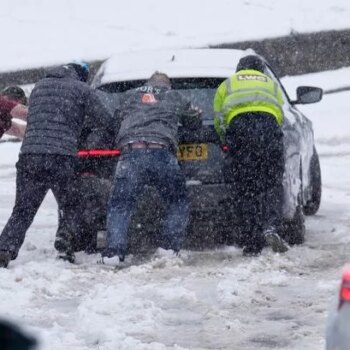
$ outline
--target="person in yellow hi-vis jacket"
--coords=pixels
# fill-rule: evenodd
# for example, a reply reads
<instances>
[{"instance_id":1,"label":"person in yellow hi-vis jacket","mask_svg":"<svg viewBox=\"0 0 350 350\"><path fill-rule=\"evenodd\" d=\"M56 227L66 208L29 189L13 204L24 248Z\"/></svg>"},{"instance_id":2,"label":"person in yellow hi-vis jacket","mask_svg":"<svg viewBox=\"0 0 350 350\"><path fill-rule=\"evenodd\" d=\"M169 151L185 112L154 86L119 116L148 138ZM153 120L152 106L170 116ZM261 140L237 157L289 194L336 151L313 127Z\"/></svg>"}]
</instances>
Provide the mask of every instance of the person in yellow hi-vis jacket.
<instances>
[{"instance_id":1,"label":"person in yellow hi-vis jacket","mask_svg":"<svg viewBox=\"0 0 350 350\"><path fill-rule=\"evenodd\" d=\"M214 99L214 109L215 113L214 126L223 143L227 144L228 151L225 163L225 171L226 181L233 182L232 204L239 223L239 242L243 247L243 255L258 255L265 246L270 246L276 252L284 252L288 250L288 246L280 236L282 228L281 216L282 183L284 168L283 134L281 127L283 120L283 99L281 89L277 83L265 73L265 64L258 56L250 55L242 58L239 62L235 74L228 78L218 87Z\"/></svg>"}]
</instances>

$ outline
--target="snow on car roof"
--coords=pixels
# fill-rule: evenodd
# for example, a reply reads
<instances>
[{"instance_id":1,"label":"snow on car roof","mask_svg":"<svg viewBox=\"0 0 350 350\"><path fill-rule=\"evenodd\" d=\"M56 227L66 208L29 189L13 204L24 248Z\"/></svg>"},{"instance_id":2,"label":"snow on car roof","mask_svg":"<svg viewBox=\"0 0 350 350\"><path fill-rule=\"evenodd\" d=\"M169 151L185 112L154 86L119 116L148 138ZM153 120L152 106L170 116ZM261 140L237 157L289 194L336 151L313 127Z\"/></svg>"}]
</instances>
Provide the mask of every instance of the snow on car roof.
<instances>
[{"instance_id":1,"label":"snow on car roof","mask_svg":"<svg viewBox=\"0 0 350 350\"><path fill-rule=\"evenodd\" d=\"M233 73L240 58L249 54L253 54L254 50L216 49L175 49L173 50L164 50L142 51L119 54L108 59L104 63L97 74L93 86L99 86L113 82L147 79L156 71L168 74L171 78L194 77L214 77L225 78Z\"/></svg>"}]
</instances>

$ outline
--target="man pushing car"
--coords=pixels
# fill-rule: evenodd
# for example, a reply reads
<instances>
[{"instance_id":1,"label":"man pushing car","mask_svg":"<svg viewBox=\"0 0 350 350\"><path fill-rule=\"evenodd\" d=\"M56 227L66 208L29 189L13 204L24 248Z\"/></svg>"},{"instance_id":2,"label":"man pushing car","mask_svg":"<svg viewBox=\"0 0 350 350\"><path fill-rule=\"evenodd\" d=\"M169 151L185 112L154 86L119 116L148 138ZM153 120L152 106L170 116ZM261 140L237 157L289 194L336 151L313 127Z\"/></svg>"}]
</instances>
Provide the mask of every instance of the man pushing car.
<instances>
[{"instance_id":1,"label":"man pushing car","mask_svg":"<svg viewBox=\"0 0 350 350\"><path fill-rule=\"evenodd\" d=\"M184 174L182 173L176 158L176 152L178 144L178 128L179 124L189 128L198 128L201 124L201 111L194 106L178 92L171 89L171 81L166 74L155 72L143 86L127 91L124 95L117 110L117 119L120 124L117 128L117 147L123 151L117 165L107 211L107 247L102 253L102 257L107 258L118 256L120 261L123 261L128 250L128 230L132 215L144 190L145 186L152 186L156 188L164 202L165 214L163 229L163 248L178 252L181 248L184 239L189 218L189 205Z\"/></svg>"},{"instance_id":2,"label":"man pushing car","mask_svg":"<svg viewBox=\"0 0 350 350\"><path fill-rule=\"evenodd\" d=\"M239 220L239 235L243 248L244 255L258 255L265 245L270 245L275 252L284 252L288 250L287 245L279 235L282 229L281 212L282 183L284 168L284 158L283 135L281 127L283 120L283 103L282 92L278 84L265 73L265 63L258 56L252 55L242 58L239 62L235 74L223 82L218 88L214 98L215 128L222 140L228 145L229 151L226 163L228 181L233 181L234 185L233 203Z\"/></svg>"}]
</instances>

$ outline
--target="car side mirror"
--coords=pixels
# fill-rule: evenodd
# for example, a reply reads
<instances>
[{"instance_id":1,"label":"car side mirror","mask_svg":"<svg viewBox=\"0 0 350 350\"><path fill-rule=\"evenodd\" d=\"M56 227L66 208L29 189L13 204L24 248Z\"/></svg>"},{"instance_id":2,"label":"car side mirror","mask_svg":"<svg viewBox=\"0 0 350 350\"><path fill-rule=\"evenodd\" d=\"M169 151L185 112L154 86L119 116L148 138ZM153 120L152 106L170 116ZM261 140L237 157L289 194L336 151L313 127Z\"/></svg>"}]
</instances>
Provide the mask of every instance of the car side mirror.
<instances>
[{"instance_id":1,"label":"car side mirror","mask_svg":"<svg viewBox=\"0 0 350 350\"><path fill-rule=\"evenodd\" d=\"M294 101L292 101L292 104L307 104L319 102L322 98L323 94L323 90L320 88L316 87L302 86L301 86L296 89L297 99Z\"/></svg>"}]
</instances>

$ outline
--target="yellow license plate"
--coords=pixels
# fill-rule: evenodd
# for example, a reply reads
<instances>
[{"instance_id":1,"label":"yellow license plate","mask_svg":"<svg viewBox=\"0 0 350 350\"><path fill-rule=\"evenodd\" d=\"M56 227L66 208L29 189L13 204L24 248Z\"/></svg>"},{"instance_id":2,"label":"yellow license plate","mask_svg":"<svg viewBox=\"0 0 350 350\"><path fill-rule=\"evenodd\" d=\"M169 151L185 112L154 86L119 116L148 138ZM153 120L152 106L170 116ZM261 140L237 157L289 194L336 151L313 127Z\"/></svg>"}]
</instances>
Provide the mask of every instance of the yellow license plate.
<instances>
[{"instance_id":1,"label":"yellow license plate","mask_svg":"<svg viewBox=\"0 0 350 350\"><path fill-rule=\"evenodd\" d=\"M202 160L206 160L208 157L208 145L206 144L182 144L178 146L177 155L177 159L183 161Z\"/></svg>"}]
</instances>

